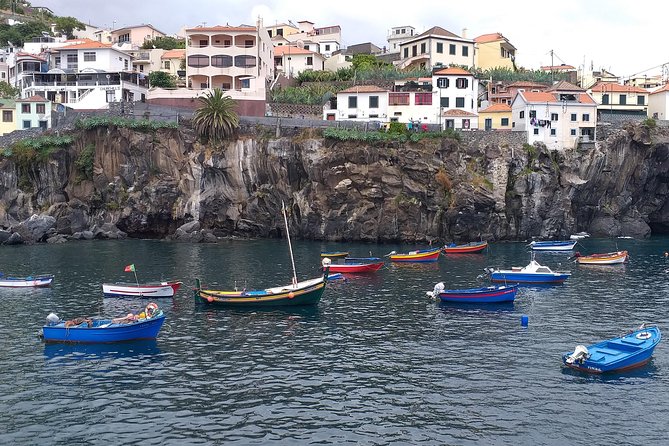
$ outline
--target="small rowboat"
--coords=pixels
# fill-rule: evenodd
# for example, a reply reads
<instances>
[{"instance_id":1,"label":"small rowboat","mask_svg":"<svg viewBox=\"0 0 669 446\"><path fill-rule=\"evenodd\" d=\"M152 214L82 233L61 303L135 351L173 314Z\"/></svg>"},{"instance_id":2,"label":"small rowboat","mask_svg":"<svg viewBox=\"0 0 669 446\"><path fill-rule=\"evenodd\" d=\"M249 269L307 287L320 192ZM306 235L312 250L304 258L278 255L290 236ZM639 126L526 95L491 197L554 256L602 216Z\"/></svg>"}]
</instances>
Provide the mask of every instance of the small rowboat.
<instances>
[{"instance_id":1,"label":"small rowboat","mask_svg":"<svg viewBox=\"0 0 669 446\"><path fill-rule=\"evenodd\" d=\"M351 258L347 257L342 262L334 263L329 266L331 273L362 273L378 271L385 263L383 260L377 257L361 258Z\"/></svg>"},{"instance_id":2,"label":"small rowboat","mask_svg":"<svg viewBox=\"0 0 669 446\"><path fill-rule=\"evenodd\" d=\"M579 264L605 265L620 264L627 262L629 258L628 251L618 251L614 252L598 254L594 254L583 256L577 251L574 256Z\"/></svg>"},{"instance_id":3,"label":"small rowboat","mask_svg":"<svg viewBox=\"0 0 669 446\"><path fill-rule=\"evenodd\" d=\"M438 298L443 302L476 303L490 303L513 302L515 298L518 289L518 285L499 285L486 287L466 289L444 290L444 283L438 283L432 292L426 293L434 298Z\"/></svg>"},{"instance_id":4,"label":"small rowboat","mask_svg":"<svg viewBox=\"0 0 669 446\"><path fill-rule=\"evenodd\" d=\"M105 297L143 297L152 298L173 297L180 287L183 282L177 281L171 282L162 282L158 284L144 284L120 283L107 283L102 285L103 291Z\"/></svg>"},{"instance_id":5,"label":"small rowboat","mask_svg":"<svg viewBox=\"0 0 669 446\"><path fill-rule=\"evenodd\" d=\"M393 262L434 262L438 261L440 253L442 248L437 248L435 249L427 249L398 254L394 252L390 253L390 260Z\"/></svg>"},{"instance_id":6,"label":"small rowboat","mask_svg":"<svg viewBox=\"0 0 669 446\"><path fill-rule=\"evenodd\" d=\"M546 284L561 284L570 277L571 272L554 272L549 267L541 265L534 260L524 267L513 267L509 270L486 268L492 282L505 283Z\"/></svg>"},{"instance_id":7,"label":"small rowboat","mask_svg":"<svg viewBox=\"0 0 669 446\"><path fill-rule=\"evenodd\" d=\"M623 336L607 340L589 346L577 345L573 353L564 353L562 359L565 366L588 373L596 373L619 372L643 366L651 359L654 349L661 340L661 333L658 327L646 327L642 325L639 329Z\"/></svg>"},{"instance_id":8,"label":"small rowboat","mask_svg":"<svg viewBox=\"0 0 669 446\"><path fill-rule=\"evenodd\" d=\"M49 287L54 279L54 275L45 275L22 277L6 277L0 272L0 287L13 287L17 288L32 287Z\"/></svg>"},{"instance_id":9,"label":"small rowboat","mask_svg":"<svg viewBox=\"0 0 669 446\"><path fill-rule=\"evenodd\" d=\"M572 250L578 241L576 240L571 240L569 241L532 241L530 244L532 250L539 251L567 251Z\"/></svg>"},{"instance_id":10,"label":"small rowboat","mask_svg":"<svg viewBox=\"0 0 669 446\"><path fill-rule=\"evenodd\" d=\"M488 247L488 243L485 241L480 242L472 242L465 244L461 245L457 245L453 244L444 246L443 249L444 253L449 254L475 253L480 253Z\"/></svg>"},{"instance_id":11,"label":"small rowboat","mask_svg":"<svg viewBox=\"0 0 669 446\"><path fill-rule=\"evenodd\" d=\"M590 234L586 232L581 232L574 234L570 235L570 239L573 240L581 240L590 237Z\"/></svg>"},{"instance_id":12,"label":"small rowboat","mask_svg":"<svg viewBox=\"0 0 669 446\"><path fill-rule=\"evenodd\" d=\"M155 339L165 319L163 312L157 309L157 304L149 304L141 316L136 316L131 313L125 317L113 319L101 319L79 318L68 321L62 321L53 313L49 315L47 319L48 323L42 329L40 335L47 342L107 343L146 339Z\"/></svg>"},{"instance_id":13,"label":"small rowboat","mask_svg":"<svg viewBox=\"0 0 669 446\"><path fill-rule=\"evenodd\" d=\"M331 258L338 258L347 257L349 254L349 252L335 251L333 252L321 252L320 255L321 257L326 258L324 257Z\"/></svg>"}]
</instances>

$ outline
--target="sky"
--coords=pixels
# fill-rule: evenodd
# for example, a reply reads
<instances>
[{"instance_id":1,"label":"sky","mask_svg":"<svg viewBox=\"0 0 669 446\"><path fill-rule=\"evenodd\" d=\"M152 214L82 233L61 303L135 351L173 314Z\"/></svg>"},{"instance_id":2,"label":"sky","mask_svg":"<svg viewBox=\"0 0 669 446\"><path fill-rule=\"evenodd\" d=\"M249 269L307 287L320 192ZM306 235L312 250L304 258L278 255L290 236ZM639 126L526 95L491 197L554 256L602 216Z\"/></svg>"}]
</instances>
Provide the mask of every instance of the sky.
<instances>
[{"instance_id":1,"label":"sky","mask_svg":"<svg viewBox=\"0 0 669 446\"><path fill-rule=\"evenodd\" d=\"M661 74L664 63L669 72L669 52L665 48L667 21L662 9L646 8L627 0L561 0L557 2L530 2L518 0L492 1L414 0L410 2L395 0L339 0L335 1L295 0L229 1L219 0L154 0L148 1L126 0L38 0L31 4L49 7L56 15L73 17L99 27L114 28L147 23L168 34L174 34L184 27L224 25L254 24L259 15L266 25L291 21L309 20L317 26L341 25L343 45L371 42L380 47L387 46L387 35L390 27L412 25L419 33L437 25L462 37L464 28L469 39L483 34L500 32L517 48L516 65L537 70L540 66L563 63L574 66L608 70L620 78L639 74Z\"/></svg>"}]
</instances>

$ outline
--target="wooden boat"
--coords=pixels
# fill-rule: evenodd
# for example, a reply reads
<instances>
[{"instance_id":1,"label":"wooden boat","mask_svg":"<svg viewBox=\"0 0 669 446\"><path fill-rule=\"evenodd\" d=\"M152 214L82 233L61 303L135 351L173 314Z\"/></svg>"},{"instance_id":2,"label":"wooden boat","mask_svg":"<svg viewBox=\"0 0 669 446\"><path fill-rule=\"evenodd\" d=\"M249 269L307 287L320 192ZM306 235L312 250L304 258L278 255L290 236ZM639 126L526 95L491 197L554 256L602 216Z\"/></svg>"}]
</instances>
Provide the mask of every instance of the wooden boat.
<instances>
[{"instance_id":1,"label":"wooden boat","mask_svg":"<svg viewBox=\"0 0 669 446\"><path fill-rule=\"evenodd\" d=\"M62 321L53 313L47 317L48 324L43 326L40 335L47 342L107 343L146 339L155 339L165 319L163 312L154 303L150 303L139 317L131 313L124 317L111 319L78 318L67 321Z\"/></svg>"},{"instance_id":2,"label":"wooden boat","mask_svg":"<svg viewBox=\"0 0 669 446\"><path fill-rule=\"evenodd\" d=\"M513 267L509 270L486 268L486 272L489 274L491 282L504 283L546 284L558 284L562 283L570 277L571 272L554 272L549 267L541 265L533 259L526 267Z\"/></svg>"},{"instance_id":3,"label":"wooden boat","mask_svg":"<svg viewBox=\"0 0 669 446\"><path fill-rule=\"evenodd\" d=\"M477 253L480 253L488 247L488 244L485 240L480 242L471 242L466 244L460 245L451 244L443 247L443 252L447 254Z\"/></svg>"},{"instance_id":4,"label":"wooden boat","mask_svg":"<svg viewBox=\"0 0 669 446\"><path fill-rule=\"evenodd\" d=\"M440 253L442 248L428 249L420 250L416 251L412 251L408 253L402 253L398 254L393 251L389 254L391 262L434 262L438 261Z\"/></svg>"},{"instance_id":5,"label":"wooden boat","mask_svg":"<svg viewBox=\"0 0 669 446\"><path fill-rule=\"evenodd\" d=\"M21 277L7 277L0 273L0 287L13 287L17 288L32 287L49 287L54 279L54 275L45 275Z\"/></svg>"},{"instance_id":6,"label":"wooden boat","mask_svg":"<svg viewBox=\"0 0 669 446\"><path fill-rule=\"evenodd\" d=\"M533 251L567 251L572 250L578 241L576 240L570 240L568 241L531 241L530 245Z\"/></svg>"},{"instance_id":7,"label":"wooden boat","mask_svg":"<svg viewBox=\"0 0 669 446\"><path fill-rule=\"evenodd\" d=\"M596 373L619 372L643 366L650 360L654 350L661 339L661 333L658 327L646 327L642 325L639 329L628 334L587 346L578 345L573 352L563 354L562 359L565 366L588 373Z\"/></svg>"},{"instance_id":8,"label":"wooden boat","mask_svg":"<svg viewBox=\"0 0 669 446\"><path fill-rule=\"evenodd\" d=\"M476 288L447 290L444 289L444 284L439 282L432 291L427 294L435 298L439 298L442 302L477 303L490 303L513 302L515 298L518 289L518 285L500 285Z\"/></svg>"},{"instance_id":9,"label":"wooden boat","mask_svg":"<svg viewBox=\"0 0 669 446\"><path fill-rule=\"evenodd\" d=\"M293 277L292 284L288 285L254 290L236 290L228 291L222 290L202 289L200 280L196 278L196 287L193 292L197 301L209 304L220 304L239 307L284 306L307 305L314 305L318 303L325 289L328 280L330 259L325 257L322 262L324 269L322 277L298 282L296 273L285 207L282 203L282 209L293 270Z\"/></svg>"},{"instance_id":10,"label":"wooden boat","mask_svg":"<svg viewBox=\"0 0 669 446\"><path fill-rule=\"evenodd\" d=\"M574 234L570 235L570 240L581 240L590 237L590 234L586 232L581 232Z\"/></svg>"},{"instance_id":11,"label":"wooden boat","mask_svg":"<svg viewBox=\"0 0 669 446\"><path fill-rule=\"evenodd\" d=\"M183 283L179 281L173 281L171 282L163 282L155 284L112 283L106 283L102 285L103 291L105 297L143 297L152 298L173 297Z\"/></svg>"},{"instance_id":12,"label":"wooden boat","mask_svg":"<svg viewBox=\"0 0 669 446\"><path fill-rule=\"evenodd\" d=\"M349 256L349 252L338 251L334 251L332 252L322 252L321 251L320 256L324 258L341 258Z\"/></svg>"},{"instance_id":13,"label":"wooden boat","mask_svg":"<svg viewBox=\"0 0 669 446\"><path fill-rule=\"evenodd\" d=\"M627 262L629 257L628 255L628 251L619 251L607 253L586 255L582 255L578 252L574 253L574 257L577 263L582 264L604 265L621 264Z\"/></svg>"},{"instance_id":14,"label":"wooden boat","mask_svg":"<svg viewBox=\"0 0 669 446\"><path fill-rule=\"evenodd\" d=\"M380 258L376 257L360 258L352 258L348 257L339 262L330 264L329 268L331 273L360 273L373 272L377 271L384 266L385 262Z\"/></svg>"}]
</instances>

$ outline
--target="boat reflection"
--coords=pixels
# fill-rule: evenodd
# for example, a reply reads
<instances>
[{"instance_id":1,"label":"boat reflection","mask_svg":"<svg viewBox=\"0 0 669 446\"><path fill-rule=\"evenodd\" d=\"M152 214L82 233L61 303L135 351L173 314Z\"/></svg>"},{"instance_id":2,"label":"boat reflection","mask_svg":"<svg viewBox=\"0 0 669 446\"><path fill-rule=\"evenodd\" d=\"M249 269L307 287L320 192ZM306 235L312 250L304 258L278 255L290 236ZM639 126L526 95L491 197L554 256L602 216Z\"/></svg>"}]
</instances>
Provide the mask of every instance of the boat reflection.
<instances>
[{"instance_id":1,"label":"boat reflection","mask_svg":"<svg viewBox=\"0 0 669 446\"><path fill-rule=\"evenodd\" d=\"M95 344L69 343L45 343L44 350L44 354L47 359L53 359L60 358L76 360L81 360L104 359L110 358L114 359L121 358L147 356L152 356L160 354L160 349L158 348L156 340L139 340L137 341Z\"/></svg>"},{"instance_id":2,"label":"boat reflection","mask_svg":"<svg viewBox=\"0 0 669 446\"><path fill-rule=\"evenodd\" d=\"M439 310L446 314L458 313L460 314L464 313L481 314L483 315L488 314L493 314L506 313L514 311L514 302L486 303L473 303L447 302L439 301L438 306Z\"/></svg>"},{"instance_id":3,"label":"boat reflection","mask_svg":"<svg viewBox=\"0 0 669 446\"><path fill-rule=\"evenodd\" d=\"M576 378L580 378L579 382L586 384L593 383L601 383L622 385L629 384L634 384L636 379L651 379L659 376L659 369L654 363L654 357L648 363L640 367L625 371L599 374L588 373L567 367L562 367L562 374L566 376L571 376Z\"/></svg>"}]
</instances>

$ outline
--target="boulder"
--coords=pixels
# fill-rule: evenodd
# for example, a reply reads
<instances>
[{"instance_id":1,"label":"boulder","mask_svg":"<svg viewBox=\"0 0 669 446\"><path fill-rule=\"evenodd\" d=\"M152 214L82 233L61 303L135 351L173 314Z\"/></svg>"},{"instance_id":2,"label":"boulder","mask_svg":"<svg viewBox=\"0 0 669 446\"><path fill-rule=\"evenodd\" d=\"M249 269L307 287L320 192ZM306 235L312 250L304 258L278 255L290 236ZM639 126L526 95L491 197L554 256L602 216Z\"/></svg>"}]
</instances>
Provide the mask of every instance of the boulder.
<instances>
[{"instance_id":1,"label":"boulder","mask_svg":"<svg viewBox=\"0 0 669 446\"><path fill-rule=\"evenodd\" d=\"M123 239L127 237L127 234L119 229L112 223L105 223L99 227L96 224L91 231L94 238L99 239Z\"/></svg>"},{"instance_id":2,"label":"boulder","mask_svg":"<svg viewBox=\"0 0 669 446\"><path fill-rule=\"evenodd\" d=\"M2 244L10 238L11 234L11 232L3 230L0 230L0 244Z\"/></svg>"},{"instance_id":3,"label":"boulder","mask_svg":"<svg viewBox=\"0 0 669 446\"><path fill-rule=\"evenodd\" d=\"M47 233L56 226L56 220L54 217L47 215L40 215L34 214L29 218L20 223L13 228L13 231L20 234L24 242L31 243L39 242L44 240Z\"/></svg>"},{"instance_id":4,"label":"boulder","mask_svg":"<svg viewBox=\"0 0 669 446\"><path fill-rule=\"evenodd\" d=\"M12 233L10 237L2 244L6 245L16 245L24 243L24 241L20 234L15 232L16 233Z\"/></svg>"},{"instance_id":5,"label":"boulder","mask_svg":"<svg viewBox=\"0 0 669 446\"><path fill-rule=\"evenodd\" d=\"M47 238L46 243L51 244L59 244L66 243L67 241L67 237L61 234L57 234Z\"/></svg>"}]
</instances>

